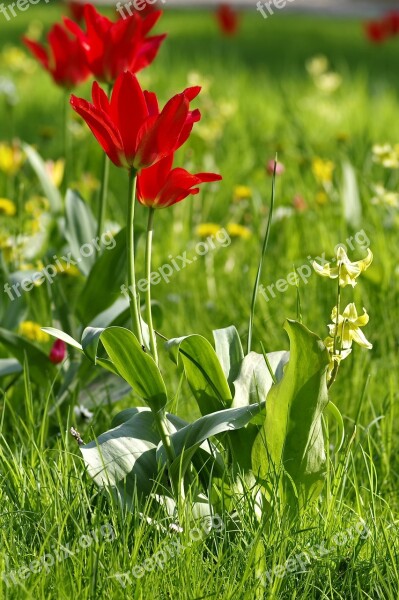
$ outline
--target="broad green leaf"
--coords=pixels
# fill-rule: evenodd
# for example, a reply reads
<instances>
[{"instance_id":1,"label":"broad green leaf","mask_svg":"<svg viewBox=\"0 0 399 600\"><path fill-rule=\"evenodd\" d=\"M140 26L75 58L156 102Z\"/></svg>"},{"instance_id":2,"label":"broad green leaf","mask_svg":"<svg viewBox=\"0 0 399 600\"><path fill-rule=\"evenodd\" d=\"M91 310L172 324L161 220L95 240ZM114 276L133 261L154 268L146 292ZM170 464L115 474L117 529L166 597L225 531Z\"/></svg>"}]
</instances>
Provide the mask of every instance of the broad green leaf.
<instances>
[{"instance_id":1,"label":"broad green leaf","mask_svg":"<svg viewBox=\"0 0 399 600\"><path fill-rule=\"evenodd\" d=\"M294 321L287 321L285 327L290 339L290 358L282 380L269 391L266 406L266 415L263 427L255 442L252 454L254 475L264 480L273 472L284 472L284 488L291 500L293 485L297 489L300 508L319 494L324 482L326 467L325 445L322 427L322 414L328 402L326 371L329 363L329 355L322 341L305 327Z\"/></svg>"},{"instance_id":2,"label":"broad green leaf","mask_svg":"<svg viewBox=\"0 0 399 600\"><path fill-rule=\"evenodd\" d=\"M35 345L21 336L4 329L0 329L0 342L18 361L23 366L26 356L28 360L30 375L35 382L43 385L43 381L52 380L56 377L57 370L50 361L48 355Z\"/></svg>"},{"instance_id":3,"label":"broad green leaf","mask_svg":"<svg viewBox=\"0 0 399 600\"><path fill-rule=\"evenodd\" d=\"M244 354L240 338L236 328L233 326L213 331L215 343L215 350L222 368L231 390L233 392L232 384L236 378L238 374L240 366L244 358Z\"/></svg>"},{"instance_id":4,"label":"broad green leaf","mask_svg":"<svg viewBox=\"0 0 399 600\"><path fill-rule=\"evenodd\" d=\"M0 378L3 377L14 374L21 373L23 369L21 365L17 359L0 359Z\"/></svg>"},{"instance_id":5,"label":"broad green leaf","mask_svg":"<svg viewBox=\"0 0 399 600\"><path fill-rule=\"evenodd\" d=\"M84 275L88 275L96 259L96 243L100 244L96 237L96 222L89 207L76 191L68 189L65 201L66 220L65 225L65 237L69 243L72 256L78 264L78 267ZM105 294L103 289L103 296Z\"/></svg>"},{"instance_id":6,"label":"broad green leaf","mask_svg":"<svg viewBox=\"0 0 399 600\"><path fill-rule=\"evenodd\" d=\"M36 174L42 187L44 193L50 204L51 209L54 214L60 213L62 209L62 198L56 186L54 185L42 159L35 149L31 146L23 143L23 148L29 162Z\"/></svg>"},{"instance_id":7,"label":"broad green leaf","mask_svg":"<svg viewBox=\"0 0 399 600\"><path fill-rule=\"evenodd\" d=\"M199 335L191 335L189 336L170 340L166 343L166 347L172 354L177 363L180 354L186 376L190 387L197 402L202 415L213 413L230 406L232 399L231 393L221 365L217 356L211 344L203 337Z\"/></svg>"},{"instance_id":8,"label":"broad green leaf","mask_svg":"<svg viewBox=\"0 0 399 600\"><path fill-rule=\"evenodd\" d=\"M171 468L172 475L175 476L180 472L184 474L194 454L203 443L211 437L227 431L237 430L246 426L262 408L264 404L253 404L253 405L241 408L222 410L202 417L193 423L189 424L170 436L170 441L173 448L176 458ZM166 452L162 443L160 443L157 452L157 457L165 462L166 458Z\"/></svg>"},{"instance_id":9,"label":"broad green leaf","mask_svg":"<svg viewBox=\"0 0 399 600\"><path fill-rule=\"evenodd\" d=\"M101 341L108 355L121 377L127 381L137 396L145 401L152 410L159 411L166 405L167 399L167 394L164 382L157 366L151 356L143 350L137 339L131 331L120 327L111 327L104 330L100 335Z\"/></svg>"},{"instance_id":10,"label":"broad green leaf","mask_svg":"<svg viewBox=\"0 0 399 600\"><path fill-rule=\"evenodd\" d=\"M124 299L122 295L121 288L125 281L126 265L126 232L124 228L114 238L115 246L104 249L91 270L84 287L77 301L77 310L82 323L87 324L91 321L98 315L102 313L117 301Z\"/></svg>"},{"instance_id":11,"label":"broad green leaf","mask_svg":"<svg viewBox=\"0 0 399 600\"><path fill-rule=\"evenodd\" d=\"M47 333L51 336L55 338L59 339L65 342L65 343L74 347L81 351L82 351L82 346L68 334L67 334L62 331L52 327L45 327L41 329Z\"/></svg>"},{"instance_id":12,"label":"broad green leaf","mask_svg":"<svg viewBox=\"0 0 399 600\"><path fill-rule=\"evenodd\" d=\"M238 375L234 382L234 386L235 392L232 406L237 407L260 402L265 401L268 394L273 384L273 380L263 355L254 352L250 352L241 363ZM268 353L267 355L271 369L278 381L282 379L284 365L288 362L289 356L289 352L284 351Z\"/></svg>"}]
</instances>

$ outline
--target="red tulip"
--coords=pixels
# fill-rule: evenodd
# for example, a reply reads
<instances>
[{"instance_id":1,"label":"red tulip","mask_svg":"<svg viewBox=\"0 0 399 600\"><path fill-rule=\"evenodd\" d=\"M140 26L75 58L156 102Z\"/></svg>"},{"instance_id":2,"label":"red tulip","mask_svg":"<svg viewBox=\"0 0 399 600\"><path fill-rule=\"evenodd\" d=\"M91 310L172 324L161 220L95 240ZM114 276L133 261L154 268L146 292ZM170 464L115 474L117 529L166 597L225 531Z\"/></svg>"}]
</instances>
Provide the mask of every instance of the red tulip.
<instances>
[{"instance_id":1,"label":"red tulip","mask_svg":"<svg viewBox=\"0 0 399 600\"><path fill-rule=\"evenodd\" d=\"M98 80L112 84L122 72L129 70L136 73L151 64L155 58L162 42L167 35L146 37L163 12L157 11L143 19L137 12L127 18L119 20L115 23L98 13L93 5L87 4L84 10L87 33L83 32L78 25L69 19L65 19L66 25L80 42L85 53L87 63L92 73Z\"/></svg>"},{"instance_id":2,"label":"red tulip","mask_svg":"<svg viewBox=\"0 0 399 600\"><path fill-rule=\"evenodd\" d=\"M216 14L220 29L223 34L227 36L231 36L235 35L238 31L239 25L239 18L238 14L231 6L226 4L222 4L219 8Z\"/></svg>"},{"instance_id":3,"label":"red tulip","mask_svg":"<svg viewBox=\"0 0 399 600\"><path fill-rule=\"evenodd\" d=\"M85 4L84 2L74 1L69 1L67 3L69 11L73 19L78 23L82 21L84 17L84 10Z\"/></svg>"},{"instance_id":4,"label":"red tulip","mask_svg":"<svg viewBox=\"0 0 399 600\"><path fill-rule=\"evenodd\" d=\"M138 201L145 206L159 209L168 207L181 201L191 195L195 195L199 193L198 187L201 183L219 181L223 178L220 175L211 173L199 173L194 175L181 168L176 168L172 169L174 155L171 154L151 167L143 170L138 174L137 194Z\"/></svg>"},{"instance_id":5,"label":"red tulip","mask_svg":"<svg viewBox=\"0 0 399 600\"><path fill-rule=\"evenodd\" d=\"M389 35L394 36L399 34L399 12L397 11L393 11L389 13L384 17L383 22L387 31Z\"/></svg>"},{"instance_id":6,"label":"red tulip","mask_svg":"<svg viewBox=\"0 0 399 600\"><path fill-rule=\"evenodd\" d=\"M365 31L368 38L371 42L376 43L381 43L385 41L389 35L387 28L385 23L378 21L372 21L365 24Z\"/></svg>"},{"instance_id":7,"label":"red tulip","mask_svg":"<svg viewBox=\"0 0 399 600\"><path fill-rule=\"evenodd\" d=\"M90 76L90 71L86 65L84 53L80 43L77 39L71 37L61 24L55 24L51 29L48 35L48 49L36 42L25 37L23 38L23 42L41 64L50 74L57 85L70 89L85 81Z\"/></svg>"},{"instance_id":8,"label":"red tulip","mask_svg":"<svg viewBox=\"0 0 399 600\"><path fill-rule=\"evenodd\" d=\"M66 356L66 346L65 342L59 339L57 339L54 343L51 349L49 356L50 361L54 364L58 364L62 362Z\"/></svg>"},{"instance_id":9,"label":"red tulip","mask_svg":"<svg viewBox=\"0 0 399 600\"><path fill-rule=\"evenodd\" d=\"M190 111L190 103L199 93L201 88L195 87L189 88L173 97L160 112L156 95L150 92L143 92L135 75L129 72L124 72L118 78L115 84L110 102L105 93L95 81L93 85L92 92L93 104L75 96L71 96L71 106L84 119L105 152L116 166L139 170L149 167L172 153L182 146L188 138L195 122L199 121L201 117L199 110Z\"/></svg>"}]
</instances>

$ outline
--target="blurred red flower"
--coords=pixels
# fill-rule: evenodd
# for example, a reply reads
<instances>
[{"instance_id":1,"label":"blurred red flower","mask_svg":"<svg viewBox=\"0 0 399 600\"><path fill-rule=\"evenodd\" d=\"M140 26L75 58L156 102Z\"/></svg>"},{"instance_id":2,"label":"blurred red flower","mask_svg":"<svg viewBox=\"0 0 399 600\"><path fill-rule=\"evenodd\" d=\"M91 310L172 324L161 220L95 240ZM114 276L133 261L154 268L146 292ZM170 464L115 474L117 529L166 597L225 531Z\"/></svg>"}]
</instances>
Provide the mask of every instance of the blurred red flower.
<instances>
[{"instance_id":1,"label":"blurred red flower","mask_svg":"<svg viewBox=\"0 0 399 600\"><path fill-rule=\"evenodd\" d=\"M371 42L376 43L381 43L385 41L389 35L387 28L385 23L380 21L372 21L365 24L365 29L366 35Z\"/></svg>"},{"instance_id":2,"label":"blurred red flower","mask_svg":"<svg viewBox=\"0 0 399 600\"><path fill-rule=\"evenodd\" d=\"M383 22L387 31L389 35L394 36L399 34L399 11L393 11L389 13L384 17Z\"/></svg>"},{"instance_id":3,"label":"blurred red flower","mask_svg":"<svg viewBox=\"0 0 399 600\"><path fill-rule=\"evenodd\" d=\"M72 18L78 23L82 21L84 17L84 10L85 4L84 2L74 1L73 0L68 2L67 1L67 5Z\"/></svg>"},{"instance_id":4,"label":"blurred red flower","mask_svg":"<svg viewBox=\"0 0 399 600\"><path fill-rule=\"evenodd\" d=\"M84 15L86 26L86 32L83 32L77 24L69 19L64 19L67 26L80 42L85 54L86 61L92 73L98 80L112 84L122 72L127 70L136 73L151 64L155 58L162 42L167 34L148 37L150 30L154 27L161 15L161 11L154 12L143 19L139 14L135 13L127 18L113 22L99 13L92 5L88 4L84 9Z\"/></svg>"},{"instance_id":5,"label":"blurred red flower","mask_svg":"<svg viewBox=\"0 0 399 600\"><path fill-rule=\"evenodd\" d=\"M54 343L50 351L49 356L50 361L54 364L58 364L62 362L66 356L66 346L65 342L59 339L57 339Z\"/></svg>"},{"instance_id":6,"label":"blurred red flower","mask_svg":"<svg viewBox=\"0 0 399 600\"><path fill-rule=\"evenodd\" d=\"M84 119L99 143L115 165L138 170L149 167L175 151L184 144L192 130L194 123L200 120L201 116L198 110L190 111L190 103L200 92L201 87L191 87L170 99L160 112L156 95L150 92L143 92L135 75L130 72L124 72L117 78L110 101L105 93L95 81L92 90L92 104L83 99L71 96L71 106Z\"/></svg>"},{"instance_id":7,"label":"blurred red flower","mask_svg":"<svg viewBox=\"0 0 399 600\"><path fill-rule=\"evenodd\" d=\"M198 185L208 182L220 181L222 178L220 175L211 173L203 173L191 174L183 168L172 168L175 155L171 154L151 167L143 170L138 174L137 193L138 201L145 206L159 209L168 207L182 201L190 195L195 195L199 193Z\"/></svg>"},{"instance_id":8,"label":"blurred red flower","mask_svg":"<svg viewBox=\"0 0 399 600\"><path fill-rule=\"evenodd\" d=\"M230 5L226 4L221 4L216 13L217 20L221 31L223 35L229 36L233 36L238 33L239 25L239 16L237 12Z\"/></svg>"},{"instance_id":9,"label":"blurred red flower","mask_svg":"<svg viewBox=\"0 0 399 600\"><path fill-rule=\"evenodd\" d=\"M47 37L48 41L48 49L37 42L26 37L22 38L23 42L35 57L50 74L57 85L70 89L78 85L87 79L90 75L90 71L86 64L84 52L80 43L75 37L71 37L67 30L61 24L55 24L51 29Z\"/></svg>"}]
</instances>

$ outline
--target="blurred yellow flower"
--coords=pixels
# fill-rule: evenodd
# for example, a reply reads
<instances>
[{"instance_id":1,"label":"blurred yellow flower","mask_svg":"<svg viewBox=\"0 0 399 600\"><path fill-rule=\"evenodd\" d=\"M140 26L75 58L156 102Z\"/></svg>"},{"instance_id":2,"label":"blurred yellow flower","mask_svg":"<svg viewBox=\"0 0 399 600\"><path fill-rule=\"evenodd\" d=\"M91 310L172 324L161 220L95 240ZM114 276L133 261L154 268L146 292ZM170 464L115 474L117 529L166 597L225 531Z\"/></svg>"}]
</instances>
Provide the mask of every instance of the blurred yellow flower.
<instances>
[{"instance_id":1,"label":"blurred yellow flower","mask_svg":"<svg viewBox=\"0 0 399 600\"><path fill-rule=\"evenodd\" d=\"M312 171L315 178L319 183L331 183L332 181L333 173L335 168L335 164L331 161L322 159L318 157L315 157L312 162Z\"/></svg>"},{"instance_id":2,"label":"blurred yellow flower","mask_svg":"<svg viewBox=\"0 0 399 600\"><path fill-rule=\"evenodd\" d=\"M2 171L8 175L13 175L18 172L24 161L24 156L21 150L17 144L9 145L4 143L0 143L0 171Z\"/></svg>"},{"instance_id":3,"label":"blurred yellow flower","mask_svg":"<svg viewBox=\"0 0 399 600\"><path fill-rule=\"evenodd\" d=\"M391 208L399 208L399 193L390 191L385 189L386 188L382 185L379 184L374 186L374 191L376 195L371 199L372 204L381 205Z\"/></svg>"},{"instance_id":4,"label":"blurred yellow flower","mask_svg":"<svg viewBox=\"0 0 399 600\"><path fill-rule=\"evenodd\" d=\"M329 62L326 56L322 55L316 55L308 60L306 63L306 68L309 74L313 77L317 77L323 74L328 70L329 66Z\"/></svg>"},{"instance_id":5,"label":"blurred yellow flower","mask_svg":"<svg viewBox=\"0 0 399 600\"><path fill-rule=\"evenodd\" d=\"M234 187L234 200L238 200L237 201L249 199L252 197L252 191L250 187L242 185L241 185Z\"/></svg>"},{"instance_id":6,"label":"blurred yellow flower","mask_svg":"<svg viewBox=\"0 0 399 600\"><path fill-rule=\"evenodd\" d=\"M233 223L228 223L226 229L228 233L231 237L238 237L242 239L246 240L250 238L252 234L251 230L246 227L239 224Z\"/></svg>"},{"instance_id":7,"label":"blurred yellow flower","mask_svg":"<svg viewBox=\"0 0 399 600\"><path fill-rule=\"evenodd\" d=\"M366 271L371 264L373 259L373 255L369 248L365 259L353 262L350 261L345 250L342 246L337 247L335 265L333 267L331 262L320 266L316 261L313 261L313 268L319 275L335 279L339 277L339 283L342 288L350 284L353 288L357 284L356 280L362 272Z\"/></svg>"},{"instance_id":8,"label":"blurred yellow flower","mask_svg":"<svg viewBox=\"0 0 399 600\"><path fill-rule=\"evenodd\" d=\"M328 203L329 199L327 194L323 191L318 191L320 192L317 192L315 197L316 203L320 205L324 205Z\"/></svg>"},{"instance_id":9,"label":"blurred yellow flower","mask_svg":"<svg viewBox=\"0 0 399 600\"><path fill-rule=\"evenodd\" d=\"M55 161L46 161L45 165L47 173L49 176L52 182L56 187L60 187L64 176L65 161L62 159Z\"/></svg>"},{"instance_id":10,"label":"blurred yellow flower","mask_svg":"<svg viewBox=\"0 0 399 600\"><path fill-rule=\"evenodd\" d=\"M204 223L197 226L196 230L196 234L200 237L207 237L215 235L220 231L221 227L221 226L215 223Z\"/></svg>"},{"instance_id":11,"label":"blurred yellow flower","mask_svg":"<svg viewBox=\"0 0 399 600\"><path fill-rule=\"evenodd\" d=\"M40 325L32 321L24 321L19 324L18 333L24 337L32 341L36 342L40 342L44 343L49 341L50 337L47 333L43 332Z\"/></svg>"},{"instance_id":12,"label":"blurred yellow flower","mask_svg":"<svg viewBox=\"0 0 399 600\"><path fill-rule=\"evenodd\" d=\"M315 84L318 89L325 93L330 94L334 92L341 86L342 82L342 77L338 73L330 72L329 73L325 73L321 75L315 79Z\"/></svg>"},{"instance_id":13,"label":"blurred yellow flower","mask_svg":"<svg viewBox=\"0 0 399 600\"><path fill-rule=\"evenodd\" d=\"M15 203L8 199L4 198L0 198L0 215L10 216L14 216L16 213L16 207Z\"/></svg>"},{"instance_id":14,"label":"blurred yellow flower","mask_svg":"<svg viewBox=\"0 0 399 600\"><path fill-rule=\"evenodd\" d=\"M61 259L60 259L56 262L61 263L56 265L56 270L58 274L74 277L78 277L81 274L79 270L76 266L71 264L67 264L66 262Z\"/></svg>"},{"instance_id":15,"label":"blurred yellow flower","mask_svg":"<svg viewBox=\"0 0 399 600\"><path fill-rule=\"evenodd\" d=\"M25 203L24 207L26 212L36 218L40 216L44 212L48 211L50 206L47 198L43 196L33 196Z\"/></svg>"}]
</instances>

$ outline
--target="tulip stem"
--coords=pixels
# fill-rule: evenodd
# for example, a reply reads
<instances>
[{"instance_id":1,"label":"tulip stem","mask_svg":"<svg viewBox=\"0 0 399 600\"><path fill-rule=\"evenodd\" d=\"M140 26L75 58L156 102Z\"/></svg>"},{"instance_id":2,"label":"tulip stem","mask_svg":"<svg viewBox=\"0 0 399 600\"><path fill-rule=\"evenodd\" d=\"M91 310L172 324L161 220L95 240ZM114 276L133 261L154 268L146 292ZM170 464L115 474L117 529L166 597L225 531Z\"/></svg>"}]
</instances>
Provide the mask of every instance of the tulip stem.
<instances>
[{"instance_id":1,"label":"tulip stem","mask_svg":"<svg viewBox=\"0 0 399 600\"><path fill-rule=\"evenodd\" d=\"M106 213L106 209L108 189L109 175L109 171L110 161L106 153L104 153L103 158L102 166L101 185L100 189L98 210L97 227L97 237L101 238L103 233ZM110 97L112 89L112 84L109 84L108 89L108 98Z\"/></svg>"},{"instance_id":2,"label":"tulip stem","mask_svg":"<svg viewBox=\"0 0 399 600\"><path fill-rule=\"evenodd\" d=\"M139 308L139 303L137 295L135 269L134 227L134 220L136 197L137 171L132 168L129 172L128 214L127 225L127 249L128 271L127 275L128 281L128 287L130 303L130 309L133 333L135 334L140 344L143 345Z\"/></svg>"},{"instance_id":3,"label":"tulip stem","mask_svg":"<svg viewBox=\"0 0 399 600\"><path fill-rule=\"evenodd\" d=\"M149 329L151 351L153 355L156 364L158 365L158 357L155 333L153 324L151 300L151 264L152 250L153 228L155 209L151 207L149 208L147 229L146 248L145 254L146 274L146 314L147 322Z\"/></svg>"},{"instance_id":4,"label":"tulip stem","mask_svg":"<svg viewBox=\"0 0 399 600\"><path fill-rule=\"evenodd\" d=\"M70 143L68 127L68 118L70 103L69 105L70 94L68 90L63 99L63 148L65 164L63 181L61 191L66 192L68 188L68 177L71 170L70 157Z\"/></svg>"}]
</instances>

